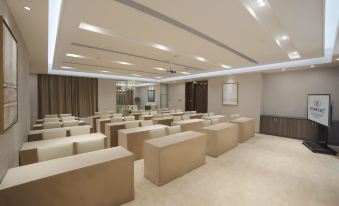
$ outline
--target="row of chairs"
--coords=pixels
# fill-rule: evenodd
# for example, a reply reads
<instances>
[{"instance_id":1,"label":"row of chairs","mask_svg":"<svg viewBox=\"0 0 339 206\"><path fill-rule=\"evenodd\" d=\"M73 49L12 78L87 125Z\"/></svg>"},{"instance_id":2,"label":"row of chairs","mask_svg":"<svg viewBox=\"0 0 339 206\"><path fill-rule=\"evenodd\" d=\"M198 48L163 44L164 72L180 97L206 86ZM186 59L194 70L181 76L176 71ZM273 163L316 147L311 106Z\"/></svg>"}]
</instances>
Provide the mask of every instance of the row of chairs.
<instances>
[{"instance_id":1,"label":"row of chairs","mask_svg":"<svg viewBox=\"0 0 339 206\"><path fill-rule=\"evenodd\" d=\"M60 128L61 126L65 127L69 127L78 126L80 121L76 120L75 116L67 116L65 117L61 117L61 122L60 122L58 117L46 118L44 119L43 126L44 129L55 128Z\"/></svg>"},{"instance_id":2,"label":"row of chairs","mask_svg":"<svg viewBox=\"0 0 339 206\"><path fill-rule=\"evenodd\" d=\"M52 130L43 130L42 133L42 138L43 140L57 138L65 137L67 136L67 132L66 128L56 128ZM90 127L88 126L80 126L76 127L73 127L69 129L70 131L70 135L73 136L77 135L90 134Z\"/></svg>"},{"instance_id":3,"label":"row of chairs","mask_svg":"<svg viewBox=\"0 0 339 206\"><path fill-rule=\"evenodd\" d=\"M94 115L96 116L100 116L105 114L110 115L112 115L116 113L113 111L106 111L104 112L95 112Z\"/></svg>"},{"instance_id":4,"label":"row of chairs","mask_svg":"<svg viewBox=\"0 0 339 206\"><path fill-rule=\"evenodd\" d=\"M68 113L69 114L59 114L59 115L57 114L53 114L45 115L44 118L56 118L60 117L60 118L69 116L73 116L72 115Z\"/></svg>"},{"instance_id":5,"label":"row of chairs","mask_svg":"<svg viewBox=\"0 0 339 206\"><path fill-rule=\"evenodd\" d=\"M118 113L112 114L104 113L97 116L101 117L99 118L102 119L108 119L112 116L113 117L123 117L122 113Z\"/></svg>"}]
</instances>

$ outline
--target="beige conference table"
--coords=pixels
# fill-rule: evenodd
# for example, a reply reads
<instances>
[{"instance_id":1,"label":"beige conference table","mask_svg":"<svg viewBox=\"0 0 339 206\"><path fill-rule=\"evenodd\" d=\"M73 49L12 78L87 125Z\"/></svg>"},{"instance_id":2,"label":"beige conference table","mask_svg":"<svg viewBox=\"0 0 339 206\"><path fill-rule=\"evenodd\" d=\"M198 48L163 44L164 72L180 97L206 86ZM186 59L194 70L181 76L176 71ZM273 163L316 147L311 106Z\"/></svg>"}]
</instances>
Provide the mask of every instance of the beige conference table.
<instances>
[{"instance_id":1,"label":"beige conference table","mask_svg":"<svg viewBox=\"0 0 339 206\"><path fill-rule=\"evenodd\" d=\"M181 131L185 132L186 131L200 131L203 126L203 120L201 119L187 119L189 120L185 120L175 121L171 123L172 126L179 125L181 126Z\"/></svg>"},{"instance_id":2,"label":"beige conference table","mask_svg":"<svg viewBox=\"0 0 339 206\"><path fill-rule=\"evenodd\" d=\"M218 119L220 123L222 122L226 122L226 117L223 115L210 115L212 116L203 117L203 119L210 120L214 119Z\"/></svg>"},{"instance_id":3,"label":"beige conference table","mask_svg":"<svg viewBox=\"0 0 339 206\"><path fill-rule=\"evenodd\" d=\"M69 143L71 143L83 141L100 139L105 138L105 148L107 148L107 139L105 135L101 133L92 133L90 134L78 135L74 136L44 140L37 141L31 142L25 142L21 147L19 153L20 165L24 165L38 162L37 152L37 148L46 146L50 146L58 144Z\"/></svg>"},{"instance_id":4,"label":"beige conference table","mask_svg":"<svg viewBox=\"0 0 339 206\"><path fill-rule=\"evenodd\" d=\"M172 123L174 118L172 117L163 117L161 118L153 118L153 123L156 124L161 124L169 126L171 126L171 122Z\"/></svg>"},{"instance_id":5,"label":"beige conference table","mask_svg":"<svg viewBox=\"0 0 339 206\"><path fill-rule=\"evenodd\" d=\"M50 131L59 129L61 128L52 128L48 129L34 130L32 130L30 131L28 135L28 142L37 141L42 140L42 135L43 131ZM93 130L92 126L88 125L85 125L81 126L65 127L60 127L66 129L66 136L70 136L70 130L73 128L78 128L89 127L91 132L93 132Z\"/></svg>"},{"instance_id":6,"label":"beige conference table","mask_svg":"<svg viewBox=\"0 0 339 206\"><path fill-rule=\"evenodd\" d=\"M196 114L192 114L188 115L190 116L190 119L201 119L203 115L202 113L194 113Z\"/></svg>"},{"instance_id":7,"label":"beige conference table","mask_svg":"<svg viewBox=\"0 0 339 206\"><path fill-rule=\"evenodd\" d=\"M122 129L118 131L118 140L119 146L121 146L125 148L134 154L135 160L138 160L143 158L144 150L144 141L150 139L151 139L150 136L149 131L161 128L166 128L169 126L158 124L157 125L153 125L142 127L133 128L127 129Z\"/></svg>"},{"instance_id":8,"label":"beige conference table","mask_svg":"<svg viewBox=\"0 0 339 206\"><path fill-rule=\"evenodd\" d=\"M109 143L110 146L113 147L118 146L118 130L122 129L126 129L125 125L126 123L137 122L139 123L139 127L142 120L135 120L133 121L125 121L121 122L107 123L105 125L105 135L107 136Z\"/></svg>"},{"instance_id":9,"label":"beige conference table","mask_svg":"<svg viewBox=\"0 0 339 206\"><path fill-rule=\"evenodd\" d=\"M39 124L34 124L32 128L32 130L39 130L43 129L43 123ZM79 120L79 126L86 125L86 122L83 120ZM62 121L61 124L62 126Z\"/></svg>"}]
</instances>

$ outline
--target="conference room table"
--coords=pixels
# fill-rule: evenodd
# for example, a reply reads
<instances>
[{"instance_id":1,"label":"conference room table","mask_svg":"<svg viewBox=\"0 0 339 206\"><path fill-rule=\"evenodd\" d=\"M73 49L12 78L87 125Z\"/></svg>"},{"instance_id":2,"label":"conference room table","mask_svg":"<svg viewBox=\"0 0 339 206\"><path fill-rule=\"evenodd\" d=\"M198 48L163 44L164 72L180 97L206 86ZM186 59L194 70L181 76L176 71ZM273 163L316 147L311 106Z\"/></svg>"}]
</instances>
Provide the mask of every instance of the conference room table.
<instances>
[{"instance_id":1,"label":"conference room table","mask_svg":"<svg viewBox=\"0 0 339 206\"><path fill-rule=\"evenodd\" d=\"M142 114L143 113L139 112L133 113L132 111L131 115L135 116L135 120L139 120L139 119Z\"/></svg>"},{"instance_id":2,"label":"conference room table","mask_svg":"<svg viewBox=\"0 0 339 206\"><path fill-rule=\"evenodd\" d=\"M60 128L48 128L50 129L33 130L30 131L28 135L28 142L30 142L42 140L42 133L43 131L47 131L59 129ZM91 132L93 132L93 130L92 126L88 125L84 125L82 126L66 127L61 127L66 129L66 136L70 136L70 131L72 128L81 127L89 127Z\"/></svg>"},{"instance_id":3,"label":"conference room table","mask_svg":"<svg viewBox=\"0 0 339 206\"><path fill-rule=\"evenodd\" d=\"M152 120L154 116L152 115L141 115L139 118L139 119L144 120Z\"/></svg>"},{"instance_id":4,"label":"conference room table","mask_svg":"<svg viewBox=\"0 0 339 206\"><path fill-rule=\"evenodd\" d=\"M105 148L107 148L107 136L101 133L90 133L92 134L88 134L72 136L67 137L50 139L31 142L25 142L21 147L19 153L20 165L23 165L30 164L38 162L37 152L37 148L42 147L55 146L53 145L71 143L84 141L88 141L100 139L105 138Z\"/></svg>"},{"instance_id":5,"label":"conference room table","mask_svg":"<svg viewBox=\"0 0 339 206\"><path fill-rule=\"evenodd\" d=\"M106 123L105 126L104 134L107 136L109 144L112 147L118 146L118 130L122 129L126 129L125 126L126 123L134 122L138 122L140 126L140 122L143 120L135 120L133 121L124 121L120 122Z\"/></svg>"},{"instance_id":6,"label":"conference room table","mask_svg":"<svg viewBox=\"0 0 339 206\"><path fill-rule=\"evenodd\" d=\"M143 158L144 150L144 141L152 138L150 136L150 131L153 130L162 128L166 128L169 126L158 124L156 125L152 125L148 126L140 127L125 129L120 129L118 132L118 142L119 146L121 146L125 148L134 154L135 161Z\"/></svg>"},{"instance_id":7,"label":"conference room table","mask_svg":"<svg viewBox=\"0 0 339 206\"><path fill-rule=\"evenodd\" d=\"M175 112L173 113L169 113L170 115L175 116L180 116L184 115L184 112Z\"/></svg>"},{"instance_id":8,"label":"conference room table","mask_svg":"<svg viewBox=\"0 0 339 206\"><path fill-rule=\"evenodd\" d=\"M39 124L35 124L32 126L32 130L39 130L43 129L43 123ZM83 120L79 120L79 126L87 125L85 124L87 123ZM62 123L61 121L61 125L62 127Z\"/></svg>"},{"instance_id":9,"label":"conference room table","mask_svg":"<svg viewBox=\"0 0 339 206\"><path fill-rule=\"evenodd\" d=\"M189 119L187 120L174 121L170 124L173 126L180 125L181 127L182 132L189 131L197 131L199 132L203 126L203 120L201 119Z\"/></svg>"},{"instance_id":10,"label":"conference room table","mask_svg":"<svg viewBox=\"0 0 339 206\"><path fill-rule=\"evenodd\" d=\"M171 126L171 122L172 123L174 118L172 117L163 117L159 118L153 118L153 124L161 124L169 126Z\"/></svg>"},{"instance_id":11,"label":"conference room table","mask_svg":"<svg viewBox=\"0 0 339 206\"><path fill-rule=\"evenodd\" d=\"M210 115L212 116L203 117L203 119L210 120L214 119L218 119L220 123L221 122L226 122L226 117L223 115Z\"/></svg>"},{"instance_id":12,"label":"conference room table","mask_svg":"<svg viewBox=\"0 0 339 206\"><path fill-rule=\"evenodd\" d=\"M43 124L44 123L44 119L37 119L35 123L36 124ZM79 117L75 117L75 120L79 120ZM62 118L58 118L60 122L61 120L62 122Z\"/></svg>"},{"instance_id":13,"label":"conference room table","mask_svg":"<svg viewBox=\"0 0 339 206\"><path fill-rule=\"evenodd\" d=\"M194 114L190 114L190 119L201 119L203 115L202 113L196 113Z\"/></svg>"}]
</instances>

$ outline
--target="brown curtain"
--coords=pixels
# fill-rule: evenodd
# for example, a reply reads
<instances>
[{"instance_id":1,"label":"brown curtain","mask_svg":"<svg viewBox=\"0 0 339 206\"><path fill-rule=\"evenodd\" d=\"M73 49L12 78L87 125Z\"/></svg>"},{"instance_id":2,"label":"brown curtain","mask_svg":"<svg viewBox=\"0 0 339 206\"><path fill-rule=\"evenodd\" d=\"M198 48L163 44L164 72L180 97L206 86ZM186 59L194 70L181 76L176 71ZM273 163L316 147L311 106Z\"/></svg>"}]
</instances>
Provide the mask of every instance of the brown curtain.
<instances>
[{"instance_id":1,"label":"brown curtain","mask_svg":"<svg viewBox=\"0 0 339 206\"><path fill-rule=\"evenodd\" d=\"M38 98L39 118L43 118L47 114L51 114L70 113L75 116L81 117L85 117L93 115L98 108L98 93L97 95L98 87L98 83L97 79L91 78L73 77L52 75L38 74Z\"/></svg>"}]
</instances>

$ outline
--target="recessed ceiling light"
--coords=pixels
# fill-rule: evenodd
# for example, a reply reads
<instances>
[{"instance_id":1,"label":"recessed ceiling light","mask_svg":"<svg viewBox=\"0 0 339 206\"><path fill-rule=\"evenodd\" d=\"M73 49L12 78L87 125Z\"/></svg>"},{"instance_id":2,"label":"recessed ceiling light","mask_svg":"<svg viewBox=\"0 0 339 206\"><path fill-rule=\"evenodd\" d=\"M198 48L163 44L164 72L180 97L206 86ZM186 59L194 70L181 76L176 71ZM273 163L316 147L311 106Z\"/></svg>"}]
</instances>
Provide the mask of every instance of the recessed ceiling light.
<instances>
[{"instance_id":1,"label":"recessed ceiling light","mask_svg":"<svg viewBox=\"0 0 339 206\"><path fill-rule=\"evenodd\" d=\"M256 2L258 7L264 7L266 4L264 0L257 0Z\"/></svg>"},{"instance_id":2,"label":"recessed ceiling light","mask_svg":"<svg viewBox=\"0 0 339 206\"><path fill-rule=\"evenodd\" d=\"M88 58L86 57L81 55L69 53L68 53L65 55L69 57L80 58Z\"/></svg>"},{"instance_id":3,"label":"recessed ceiling light","mask_svg":"<svg viewBox=\"0 0 339 206\"><path fill-rule=\"evenodd\" d=\"M316 66L312 65L309 67L313 68Z\"/></svg>"},{"instance_id":4,"label":"recessed ceiling light","mask_svg":"<svg viewBox=\"0 0 339 206\"><path fill-rule=\"evenodd\" d=\"M282 40L286 40L290 38L286 35L284 35L280 38L282 38Z\"/></svg>"},{"instance_id":5,"label":"recessed ceiling light","mask_svg":"<svg viewBox=\"0 0 339 206\"><path fill-rule=\"evenodd\" d=\"M23 8L29 11L31 10L31 8L27 6L26 6Z\"/></svg>"},{"instance_id":6,"label":"recessed ceiling light","mask_svg":"<svg viewBox=\"0 0 339 206\"><path fill-rule=\"evenodd\" d=\"M208 61L204 58L199 56L197 56L194 58L200 61L204 62Z\"/></svg>"},{"instance_id":7,"label":"recessed ceiling light","mask_svg":"<svg viewBox=\"0 0 339 206\"><path fill-rule=\"evenodd\" d=\"M107 73L112 73L109 71L104 70L100 72Z\"/></svg>"},{"instance_id":8,"label":"recessed ceiling light","mask_svg":"<svg viewBox=\"0 0 339 206\"><path fill-rule=\"evenodd\" d=\"M180 72L183 74L191 74L188 72Z\"/></svg>"},{"instance_id":9,"label":"recessed ceiling light","mask_svg":"<svg viewBox=\"0 0 339 206\"><path fill-rule=\"evenodd\" d=\"M158 79L164 78L162 77L154 77Z\"/></svg>"},{"instance_id":10,"label":"recessed ceiling light","mask_svg":"<svg viewBox=\"0 0 339 206\"><path fill-rule=\"evenodd\" d=\"M81 22L79 26L79 29L81 29L97 33L104 34L102 35L114 36L112 31L111 31L107 29L103 28L93 25L82 22Z\"/></svg>"},{"instance_id":11,"label":"recessed ceiling light","mask_svg":"<svg viewBox=\"0 0 339 206\"><path fill-rule=\"evenodd\" d=\"M138 74L131 74L131 75L139 77L137 76L142 76Z\"/></svg>"},{"instance_id":12,"label":"recessed ceiling light","mask_svg":"<svg viewBox=\"0 0 339 206\"><path fill-rule=\"evenodd\" d=\"M286 71L285 67L283 70L282 68L282 71Z\"/></svg>"},{"instance_id":13,"label":"recessed ceiling light","mask_svg":"<svg viewBox=\"0 0 339 206\"><path fill-rule=\"evenodd\" d=\"M296 51L288 53L289 58L292 59L296 59L300 58L300 54Z\"/></svg>"},{"instance_id":14,"label":"recessed ceiling light","mask_svg":"<svg viewBox=\"0 0 339 206\"><path fill-rule=\"evenodd\" d=\"M126 65L133 65L131 63L127 62L120 61L116 61L114 62L119 64Z\"/></svg>"},{"instance_id":15,"label":"recessed ceiling light","mask_svg":"<svg viewBox=\"0 0 339 206\"><path fill-rule=\"evenodd\" d=\"M65 66L61 66L60 68L65 69L77 69L77 68Z\"/></svg>"},{"instance_id":16,"label":"recessed ceiling light","mask_svg":"<svg viewBox=\"0 0 339 206\"><path fill-rule=\"evenodd\" d=\"M336 61L339 61L339 58L337 58Z\"/></svg>"},{"instance_id":17,"label":"recessed ceiling light","mask_svg":"<svg viewBox=\"0 0 339 206\"><path fill-rule=\"evenodd\" d=\"M222 64L221 65L224 69L228 69L233 68L231 66Z\"/></svg>"},{"instance_id":18,"label":"recessed ceiling light","mask_svg":"<svg viewBox=\"0 0 339 206\"><path fill-rule=\"evenodd\" d=\"M165 51L171 51L171 49L170 49L166 46L160 44L154 43L153 43L150 45L154 48L159 49Z\"/></svg>"},{"instance_id":19,"label":"recessed ceiling light","mask_svg":"<svg viewBox=\"0 0 339 206\"><path fill-rule=\"evenodd\" d=\"M163 68L155 67L154 69L162 71L166 70Z\"/></svg>"}]
</instances>

